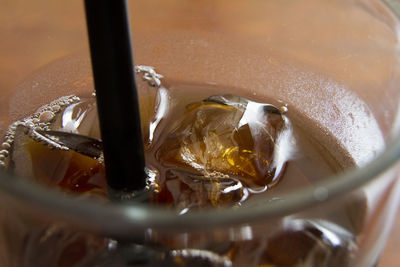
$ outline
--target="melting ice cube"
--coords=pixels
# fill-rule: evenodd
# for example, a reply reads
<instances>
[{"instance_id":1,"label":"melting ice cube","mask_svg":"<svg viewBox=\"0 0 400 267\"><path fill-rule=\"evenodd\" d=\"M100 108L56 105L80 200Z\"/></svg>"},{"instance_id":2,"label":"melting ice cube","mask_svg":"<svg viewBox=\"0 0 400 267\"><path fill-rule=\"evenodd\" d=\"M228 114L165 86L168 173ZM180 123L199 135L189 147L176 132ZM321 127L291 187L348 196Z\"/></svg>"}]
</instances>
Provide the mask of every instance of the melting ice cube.
<instances>
[{"instance_id":1,"label":"melting ice cube","mask_svg":"<svg viewBox=\"0 0 400 267\"><path fill-rule=\"evenodd\" d=\"M239 181L244 185L254 190L265 189L274 185L278 182L285 165L290 155L292 132L290 122L282 112L273 105L254 102L241 97L230 95L219 95L210 97L201 102L197 102L187 106L184 116L172 125L165 140L157 150L157 159L165 166L173 168L175 173L183 168L187 172L196 172L206 179L210 177L216 178L221 177L234 179Z\"/></svg>"},{"instance_id":2,"label":"melting ice cube","mask_svg":"<svg viewBox=\"0 0 400 267\"><path fill-rule=\"evenodd\" d=\"M105 171L103 164L97 158L101 153L101 141L88 137L70 133L51 131L41 131L32 129L20 124L16 129L13 147L10 154L10 160L8 169L20 176L30 178L43 184L49 185L64 191L80 193L90 193L90 195L94 195L107 196L106 186Z\"/></svg>"}]
</instances>

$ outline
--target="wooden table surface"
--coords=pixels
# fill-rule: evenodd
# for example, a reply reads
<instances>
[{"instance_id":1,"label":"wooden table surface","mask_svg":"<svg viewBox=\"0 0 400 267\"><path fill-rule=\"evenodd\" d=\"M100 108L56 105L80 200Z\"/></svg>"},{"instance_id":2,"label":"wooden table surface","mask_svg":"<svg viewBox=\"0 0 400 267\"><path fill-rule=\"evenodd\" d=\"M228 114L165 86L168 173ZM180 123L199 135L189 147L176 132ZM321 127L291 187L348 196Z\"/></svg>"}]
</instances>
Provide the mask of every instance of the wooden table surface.
<instances>
[{"instance_id":1,"label":"wooden table surface","mask_svg":"<svg viewBox=\"0 0 400 267\"><path fill-rule=\"evenodd\" d=\"M0 84L0 89L2 93L0 97L0 114L7 112L8 105L6 105L9 95L16 84L35 69L59 57L80 49L87 49L85 24L83 20L83 16L82 1L75 0L67 1L39 0L35 1L21 0L0 0L0 41ZM393 230L378 265L380 267L395 267L400 266L400 213L398 213ZM49 21L55 21L55 23L49 23Z\"/></svg>"},{"instance_id":2,"label":"wooden table surface","mask_svg":"<svg viewBox=\"0 0 400 267\"><path fill-rule=\"evenodd\" d=\"M400 256L399 252L400 244L400 210L397 214L396 220L393 227L392 232L392 233L389 238L385 248L381 256L380 260L378 264L378 267L396 267L400 265Z\"/></svg>"}]
</instances>

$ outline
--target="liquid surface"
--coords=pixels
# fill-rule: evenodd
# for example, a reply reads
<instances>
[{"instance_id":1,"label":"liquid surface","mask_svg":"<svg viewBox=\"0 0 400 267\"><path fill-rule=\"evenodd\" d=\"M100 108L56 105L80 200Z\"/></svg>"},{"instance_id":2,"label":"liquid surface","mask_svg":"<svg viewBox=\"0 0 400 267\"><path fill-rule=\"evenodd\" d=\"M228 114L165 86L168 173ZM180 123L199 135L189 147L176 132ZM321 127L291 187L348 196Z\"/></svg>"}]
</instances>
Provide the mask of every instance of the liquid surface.
<instances>
[{"instance_id":1,"label":"liquid surface","mask_svg":"<svg viewBox=\"0 0 400 267\"><path fill-rule=\"evenodd\" d=\"M314 129L303 129L300 122L291 119L291 110L279 101L271 100L266 104L233 95L215 95L217 88L206 86L199 88L198 94L187 94L187 85L178 85L167 88L148 88L141 92L141 109L147 167L150 203L172 209L179 215L205 208L215 208L238 207L251 198L278 199L283 192L313 183L340 171L345 167L336 162L333 155L311 137ZM256 238L240 240L228 238L224 241L215 242L192 234L183 244L179 237L164 236L159 233L149 232L146 237L154 245L138 244L124 244L114 240L77 232L65 226L53 226L30 238L32 255L47 247L57 248L58 255L50 258L56 266L68 266L75 264L93 264L105 255L111 266L127 266L132 263L142 266L152 266L160 264L175 266L228 266L245 264L253 266L330 266L332 261L345 266L352 251L356 248L351 217L341 212L339 225L322 219L318 220L300 219L287 221L272 232L260 232ZM59 99L41 108L34 114L26 119L11 126L15 135L7 135L5 143L10 143L10 154L6 162L9 170L21 176L30 178L61 191L106 201L108 197L95 102L93 96L79 97L72 96ZM122 251L129 251L129 258ZM57 238L61 232L64 238Z\"/></svg>"},{"instance_id":2,"label":"liquid surface","mask_svg":"<svg viewBox=\"0 0 400 267\"><path fill-rule=\"evenodd\" d=\"M219 206L225 204L238 204L253 195L271 190L282 180L284 191L292 186L305 185L336 173L344 167L335 162L333 156L310 138L299 125L293 125L289 117L285 115L287 108L283 103L278 103L281 109L271 104L258 103L242 97L231 95L215 95L207 98L215 89L211 87L202 88L203 94L185 96L186 87L178 87L174 89L153 88L151 94L143 95L144 103L151 103L143 113L144 138L149 185L155 201L188 210L190 206L196 207ZM75 139L80 145L64 149L56 147L58 140L50 141L53 136L46 136L46 129L87 136L100 140L95 101L94 97L72 98L62 109L57 101L42 109L30 119L25 120L24 125L17 126L11 157L10 168L22 176L27 176L45 183L59 185L60 189L80 193L100 188L106 194L104 169L101 154L84 154L76 148L84 145L85 139ZM44 127L34 126L36 120L50 122ZM313 173L306 170L313 165ZM191 197L194 203L186 203ZM234 202L232 197L238 198Z\"/></svg>"}]
</instances>

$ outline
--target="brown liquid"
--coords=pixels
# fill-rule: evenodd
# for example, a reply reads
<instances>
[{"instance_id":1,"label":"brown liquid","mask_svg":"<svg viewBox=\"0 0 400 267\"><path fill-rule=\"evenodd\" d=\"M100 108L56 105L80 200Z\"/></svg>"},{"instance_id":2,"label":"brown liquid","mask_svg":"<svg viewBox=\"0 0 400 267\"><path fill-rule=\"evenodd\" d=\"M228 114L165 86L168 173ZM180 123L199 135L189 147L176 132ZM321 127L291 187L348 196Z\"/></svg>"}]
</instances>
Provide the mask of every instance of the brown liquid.
<instances>
[{"instance_id":1,"label":"brown liquid","mask_svg":"<svg viewBox=\"0 0 400 267\"><path fill-rule=\"evenodd\" d=\"M285 115L277 108L285 105L272 99L267 101L275 106L253 102L233 96L223 96L224 103L219 95L207 101L202 101L215 93L229 90L199 85L193 86L176 84L165 89L148 88L141 92L141 105L148 172L153 175L150 181L151 203L175 209L179 215L196 209L236 207L251 199L276 199L284 192L314 183L341 171L346 167L338 163L335 155L341 151L328 151L323 146L323 140L317 141L311 137L318 128L302 129L302 121L297 121L296 111L290 109ZM249 266L297 266L303 263L312 266L333 266L331 262L345 266L354 247L354 235L350 232L359 230L354 225L354 216L342 210L332 223L298 219L265 235L261 235L248 240L226 240L216 244L194 234L188 240L194 247L188 247L177 237L168 237L153 233L147 238L169 252L154 250L151 246L143 248L148 255L143 264L150 266L156 264L176 265L225 266L245 264ZM48 145L36 141L18 129L9 166L17 174L29 177L59 190L108 199L103 164L95 159L71 150L67 151L50 149ZM55 248L62 254L52 259L60 266L68 266L72 264L85 264L105 253L112 260L112 264L124 266L128 261L135 262L141 251L136 247L130 249L133 256L128 260L118 253L127 247L114 241L85 234L77 234L66 227L53 231L49 236L58 235L61 231L66 236L76 237L60 239L47 237L45 242L34 242L44 236L32 237L32 255L49 246ZM89 97L68 106L55 116L51 129L78 133L98 138L99 134L94 98ZM187 90L194 87L196 94L187 94ZM111 243L118 247L117 252L109 248ZM238 107L243 103L247 104L246 108Z\"/></svg>"}]
</instances>

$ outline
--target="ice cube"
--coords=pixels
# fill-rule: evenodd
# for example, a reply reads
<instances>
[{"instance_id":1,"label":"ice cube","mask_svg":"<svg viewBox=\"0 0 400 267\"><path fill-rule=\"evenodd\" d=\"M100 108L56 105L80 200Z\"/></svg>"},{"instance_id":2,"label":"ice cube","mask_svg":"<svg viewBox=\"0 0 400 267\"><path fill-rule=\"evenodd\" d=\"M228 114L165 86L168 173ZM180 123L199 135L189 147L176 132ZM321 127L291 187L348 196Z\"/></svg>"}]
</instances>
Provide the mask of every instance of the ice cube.
<instances>
[{"instance_id":1,"label":"ice cube","mask_svg":"<svg viewBox=\"0 0 400 267\"><path fill-rule=\"evenodd\" d=\"M97 258L108 252L107 247L108 239L89 233L81 231L69 225L60 223L47 226L42 226L34 228L31 227L29 232L24 239L24 244L23 255L21 258L21 266L90 266L88 265L84 264L94 258Z\"/></svg>"},{"instance_id":2,"label":"ice cube","mask_svg":"<svg viewBox=\"0 0 400 267\"><path fill-rule=\"evenodd\" d=\"M257 239L250 241L237 242L232 249L233 260L239 265L276 266L350 266L350 259L353 253L357 249L354 239L354 235L343 228L327 221L317 220L314 221L310 220L296 219L285 224L285 227L271 236L259 237Z\"/></svg>"},{"instance_id":3,"label":"ice cube","mask_svg":"<svg viewBox=\"0 0 400 267\"><path fill-rule=\"evenodd\" d=\"M10 160L8 170L22 177L30 178L43 184L57 188L67 192L84 193L103 197L107 195L106 186L105 169L103 164L95 157L89 156L99 143L99 141L91 138L74 134L60 132L60 137L52 131L37 131L20 124L16 129L13 146L10 152ZM88 151L88 146L92 149ZM91 140L96 143L90 143ZM95 156L99 152L96 151Z\"/></svg>"},{"instance_id":4,"label":"ice cube","mask_svg":"<svg viewBox=\"0 0 400 267\"><path fill-rule=\"evenodd\" d=\"M157 159L166 167L174 169L175 174L182 169L191 172L197 172L201 176L206 177L213 173L218 172L240 182L249 188L256 189L265 188L275 185L278 181L286 163L289 158L291 143L291 128L289 120L282 113L279 109L272 105L254 102L238 96L228 95L219 95L210 97L201 102L197 102L187 106L183 117L170 127L165 141L158 148L156 154Z\"/></svg>"},{"instance_id":5,"label":"ice cube","mask_svg":"<svg viewBox=\"0 0 400 267\"><path fill-rule=\"evenodd\" d=\"M234 206L246 200L248 196L248 191L239 180L232 179L221 173L215 172L207 174L207 176L200 175L199 173L187 172L183 170L176 170L172 169L167 171L165 175L166 180L164 186L161 186L159 191L153 195L152 201L156 203L168 204L172 204L179 214L183 214L196 209L209 206L218 207Z\"/></svg>"}]
</instances>

